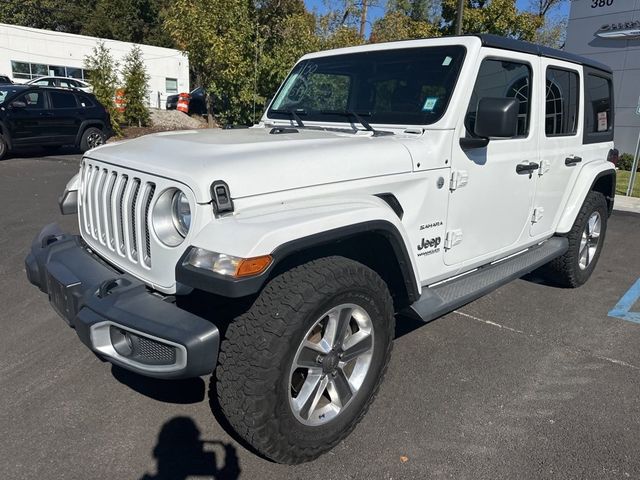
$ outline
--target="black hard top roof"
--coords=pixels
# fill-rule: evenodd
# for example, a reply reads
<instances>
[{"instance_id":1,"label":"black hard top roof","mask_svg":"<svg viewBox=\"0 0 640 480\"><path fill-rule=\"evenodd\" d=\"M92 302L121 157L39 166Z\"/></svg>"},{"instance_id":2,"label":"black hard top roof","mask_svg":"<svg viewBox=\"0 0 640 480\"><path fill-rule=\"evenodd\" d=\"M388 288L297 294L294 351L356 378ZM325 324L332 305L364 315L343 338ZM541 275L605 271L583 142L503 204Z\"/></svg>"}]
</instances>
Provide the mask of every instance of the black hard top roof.
<instances>
[{"instance_id":1,"label":"black hard top roof","mask_svg":"<svg viewBox=\"0 0 640 480\"><path fill-rule=\"evenodd\" d=\"M585 57L560 50L523 41L489 34L479 34L474 36L480 38L483 46L521 52L570 62L587 66L601 70L608 73L612 73L612 69L609 66Z\"/></svg>"}]
</instances>

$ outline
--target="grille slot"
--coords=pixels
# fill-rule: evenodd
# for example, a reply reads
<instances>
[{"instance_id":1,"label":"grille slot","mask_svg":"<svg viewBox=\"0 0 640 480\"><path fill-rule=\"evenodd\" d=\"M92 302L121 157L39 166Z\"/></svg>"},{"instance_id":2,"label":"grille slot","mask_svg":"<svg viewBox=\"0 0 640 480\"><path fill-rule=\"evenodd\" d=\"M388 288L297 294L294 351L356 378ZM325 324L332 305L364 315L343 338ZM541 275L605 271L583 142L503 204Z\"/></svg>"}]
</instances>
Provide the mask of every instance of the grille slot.
<instances>
[{"instance_id":1,"label":"grille slot","mask_svg":"<svg viewBox=\"0 0 640 480\"><path fill-rule=\"evenodd\" d=\"M123 258L147 268L151 268L151 244L149 236L148 215L155 191L155 184L110 168L100 167L86 160L82 167L80 200L79 204L81 224L86 234Z\"/></svg>"}]
</instances>

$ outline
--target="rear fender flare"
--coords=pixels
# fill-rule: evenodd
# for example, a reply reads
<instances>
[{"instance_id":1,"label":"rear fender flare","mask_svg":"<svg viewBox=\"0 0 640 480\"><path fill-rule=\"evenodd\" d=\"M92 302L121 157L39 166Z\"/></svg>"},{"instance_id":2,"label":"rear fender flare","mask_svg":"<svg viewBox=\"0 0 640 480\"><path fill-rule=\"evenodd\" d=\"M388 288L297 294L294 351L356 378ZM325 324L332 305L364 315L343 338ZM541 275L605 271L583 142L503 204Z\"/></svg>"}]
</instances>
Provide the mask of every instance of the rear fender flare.
<instances>
[{"instance_id":1,"label":"rear fender flare","mask_svg":"<svg viewBox=\"0 0 640 480\"><path fill-rule=\"evenodd\" d=\"M611 176L611 185L605 194L609 208L609 214L612 208L615 194L615 182L616 176L615 167L610 162L602 161L588 163L583 166L579 174L557 225L556 232L561 234L568 233L571 229L588 193L593 190L596 183L600 179L604 177Z\"/></svg>"}]
</instances>

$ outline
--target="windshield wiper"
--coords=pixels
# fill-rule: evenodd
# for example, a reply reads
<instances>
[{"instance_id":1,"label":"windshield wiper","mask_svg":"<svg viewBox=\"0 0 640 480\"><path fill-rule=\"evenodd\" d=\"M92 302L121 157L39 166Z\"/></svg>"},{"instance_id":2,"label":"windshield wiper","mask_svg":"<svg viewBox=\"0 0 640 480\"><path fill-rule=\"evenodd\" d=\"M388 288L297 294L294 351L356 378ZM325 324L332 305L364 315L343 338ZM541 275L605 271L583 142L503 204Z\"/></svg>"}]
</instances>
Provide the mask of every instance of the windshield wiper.
<instances>
[{"instance_id":1,"label":"windshield wiper","mask_svg":"<svg viewBox=\"0 0 640 480\"><path fill-rule=\"evenodd\" d=\"M318 113L325 115L333 115L342 116L355 119L359 123L364 127L366 131L372 132L374 136L385 135L393 134L392 132L388 132L376 130L371 126L369 122L364 119L361 115L372 115L369 113L363 114L359 114L352 110L323 110Z\"/></svg>"},{"instance_id":2,"label":"windshield wiper","mask_svg":"<svg viewBox=\"0 0 640 480\"><path fill-rule=\"evenodd\" d=\"M291 119L295 121L298 127L302 128L306 127L298 114L295 109L275 110L275 109L270 111L274 113L285 114L289 115ZM307 113L303 110L298 110L301 114L305 114Z\"/></svg>"}]
</instances>

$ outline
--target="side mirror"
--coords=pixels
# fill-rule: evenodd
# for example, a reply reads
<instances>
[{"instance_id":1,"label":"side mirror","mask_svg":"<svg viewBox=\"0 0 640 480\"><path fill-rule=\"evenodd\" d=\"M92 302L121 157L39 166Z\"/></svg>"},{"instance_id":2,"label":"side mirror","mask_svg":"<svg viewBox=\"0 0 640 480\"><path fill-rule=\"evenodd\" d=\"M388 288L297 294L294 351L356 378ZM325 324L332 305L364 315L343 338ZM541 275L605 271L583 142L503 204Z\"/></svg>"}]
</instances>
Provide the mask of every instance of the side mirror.
<instances>
[{"instance_id":1,"label":"side mirror","mask_svg":"<svg viewBox=\"0 0 640 480\"><path fill-rule=\"evenodd\" d=\"M11 109L12 108L15 109L19 109L26 108L27 104L25 102L16 100L18 101L15 101L10 104Z\"/></svg>"},{"instance_id":2,"label":"side mirror","mask_svg":"<svg viewBox=\"0 0 640 480\"><path fill-rule=\"evenodd\" d=\"M485 97L480 99L476 113L473 131L474 137L468 138L461 138L460 143L463 148L480 148L487 145L491 137L506 138L510 138L517 135L519 105L517 100L513 98L497 97Z\"/></svg>"}]
</instances>

